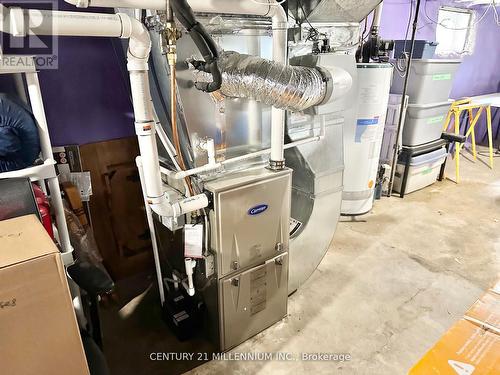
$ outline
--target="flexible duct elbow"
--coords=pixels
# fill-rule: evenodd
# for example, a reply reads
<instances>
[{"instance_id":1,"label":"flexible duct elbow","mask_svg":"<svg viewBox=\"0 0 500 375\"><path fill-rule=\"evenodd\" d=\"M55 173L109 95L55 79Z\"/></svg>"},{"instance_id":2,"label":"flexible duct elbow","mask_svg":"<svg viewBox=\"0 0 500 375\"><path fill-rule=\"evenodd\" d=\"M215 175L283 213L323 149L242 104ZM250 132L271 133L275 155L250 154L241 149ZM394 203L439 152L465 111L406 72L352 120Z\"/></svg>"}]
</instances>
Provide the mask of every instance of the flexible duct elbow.
<instances>
[{"instance_id":1,"label":"flexible duct elbow","mask_svg":"<svg viewBox=\"0 0 500 375\"><path fill-rule=\"evenodd\" d=\"M280 109L295 111L301 111L327 101L330 95L327 84L328 79L328 73L318 68L313 68L297 66L290 66L264 59L259 57L231 52L222 52L219 57L219 65L222 75L222 83L219 91L227 97L252 99ZM207 71L199 71L196 75L196 87L203 82L210 82L211 77Z\"/></svg>"}]
</instances>

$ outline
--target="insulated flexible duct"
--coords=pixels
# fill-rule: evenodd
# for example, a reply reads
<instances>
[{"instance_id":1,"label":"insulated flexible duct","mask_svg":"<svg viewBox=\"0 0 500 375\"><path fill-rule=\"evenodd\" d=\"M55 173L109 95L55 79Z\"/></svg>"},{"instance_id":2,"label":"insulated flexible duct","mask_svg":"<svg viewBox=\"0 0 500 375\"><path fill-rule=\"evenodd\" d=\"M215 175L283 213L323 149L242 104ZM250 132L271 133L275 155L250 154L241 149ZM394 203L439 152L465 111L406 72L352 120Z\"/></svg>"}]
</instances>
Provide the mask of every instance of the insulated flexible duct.
<instances>
[{"instance_id":1,"label":"insulated flexible duct","mask_svg":"<svg viewBox=\"0 0 500 375\"><path fill-rule=\"evenodd\" d=\"M324 102L328 94L326 73L315 68L285 65L254 56L229 51L221 53L219 57L219 67L222 73L222 84L219 92L228 97L249 98L282 109L293 111L301 111ZM201 72L196 75L197 81L207 82L212 77L207 73Z\"/></svg>"}]
</instances>

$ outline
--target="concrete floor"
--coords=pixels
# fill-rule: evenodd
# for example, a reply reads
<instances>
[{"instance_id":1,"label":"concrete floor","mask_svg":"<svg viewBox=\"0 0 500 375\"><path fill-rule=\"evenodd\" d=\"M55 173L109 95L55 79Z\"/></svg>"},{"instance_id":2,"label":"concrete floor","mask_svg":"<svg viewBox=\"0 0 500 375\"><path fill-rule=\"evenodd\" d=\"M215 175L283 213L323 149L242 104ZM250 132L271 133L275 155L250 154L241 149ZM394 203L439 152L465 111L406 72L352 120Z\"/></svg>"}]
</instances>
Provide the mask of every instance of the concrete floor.
<instances>
[{"instance_id":1,"label":"concrete floor","mask_svg":"<svg viewBox=\"0 0 500 375\"><path fill-rule=\"evenodd\" d=\"M500 268L500 159L496 158L496 168L492 172L480 160L475 163L462 159L462 181L460 185L448 180L402 198L394 198L377 201L372 212L354 221L344 217L339 225L331 247L317 271L289 300L288 317L236 348L231 352L288 352L297 357L303 352L349 353L352 359L343 362L323 361L264 361L260 362L226 361L210 361L192 370L191 374L292 374L308 372L319 374L404 374L498 277ZM106 352L114 374L176 374L195 365L187 362L148 362L147 357L151 351L182 351L188 349L188 344L165 339L166 327L156 324L157 316L153 314L132 314L144 302L156 304L156 296L144 297L144 293L120 310L122 321L105 314L104 324L122 328L106 343ZM454 163L449 163L449 176L454 178Z\"/></svg>"}]
</instances>

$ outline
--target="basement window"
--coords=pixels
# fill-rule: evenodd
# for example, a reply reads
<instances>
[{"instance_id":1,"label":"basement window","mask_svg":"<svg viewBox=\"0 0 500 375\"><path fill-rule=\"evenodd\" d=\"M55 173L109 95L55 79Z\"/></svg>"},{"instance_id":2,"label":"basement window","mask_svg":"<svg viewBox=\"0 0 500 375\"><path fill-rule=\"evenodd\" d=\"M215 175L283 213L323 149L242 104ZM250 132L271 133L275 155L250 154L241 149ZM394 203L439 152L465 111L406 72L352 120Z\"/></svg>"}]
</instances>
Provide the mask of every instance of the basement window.
<instances>
[{"instance_id":1,"label":"basement window","mask_svg":"<svg viewBox=\"0 0 500 375\"><path fill-rule=\"evenodd\" d=\"M451 56L471 54L473 49L473 42L475 30L474 13L472 10L459 8L445 7L439 8L436 32L436 40L438 43L436 50L436 55L441 56Z\"/></svg>"}]
</instances>

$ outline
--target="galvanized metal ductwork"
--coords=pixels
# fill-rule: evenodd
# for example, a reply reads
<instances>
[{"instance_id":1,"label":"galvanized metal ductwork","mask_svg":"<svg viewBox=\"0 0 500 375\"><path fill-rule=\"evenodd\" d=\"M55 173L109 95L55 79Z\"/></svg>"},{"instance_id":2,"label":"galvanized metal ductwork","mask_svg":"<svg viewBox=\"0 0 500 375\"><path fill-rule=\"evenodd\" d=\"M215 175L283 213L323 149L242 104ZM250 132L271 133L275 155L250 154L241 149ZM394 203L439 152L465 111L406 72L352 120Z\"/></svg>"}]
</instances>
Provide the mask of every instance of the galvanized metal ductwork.
<instances>
[{"instance_id":1,"label":"galvanized metal ductwork","mask_svg":"<svg viewBox=\"0 0 500 375\"><path fill-rule=\"evenodd\" d=\"M321 104L329 100L332 91L327 84L331 76L326 69L297 66L291 66L278 63L255 56L229 51L221 54L219 58L219 64L222 74L222 84L219 92L228 97L252 99L277 108L292 111L302 111L313 106ZM197 80L205 82L210 79L210 74L201 72L195 76Z\"/></svg>"}]
</instances>

